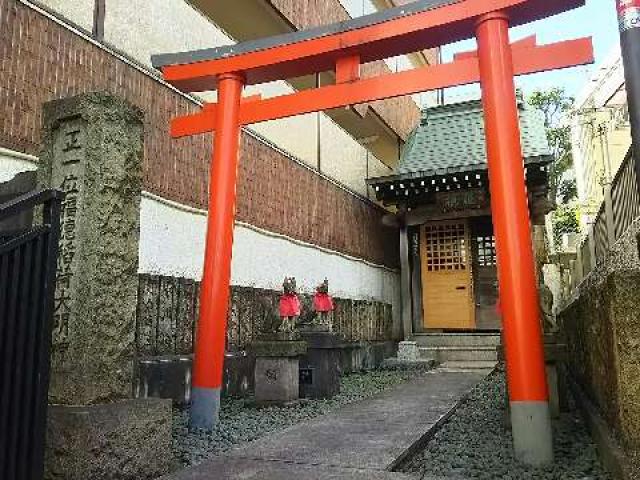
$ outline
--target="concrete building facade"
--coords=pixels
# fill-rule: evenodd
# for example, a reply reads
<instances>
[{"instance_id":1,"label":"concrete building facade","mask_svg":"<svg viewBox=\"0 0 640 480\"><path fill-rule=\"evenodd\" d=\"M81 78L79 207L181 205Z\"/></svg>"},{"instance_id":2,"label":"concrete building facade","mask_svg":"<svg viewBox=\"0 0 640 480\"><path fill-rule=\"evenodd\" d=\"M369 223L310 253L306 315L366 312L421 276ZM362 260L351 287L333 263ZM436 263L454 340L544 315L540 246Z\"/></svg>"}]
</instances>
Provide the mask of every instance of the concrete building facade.
<instances>
[{"instance_id":1,"label":"concrete building facade","mask_svg":"<svg viewBox=\"0 0 640 480\"><path fill-rule=\"evenodd\" d=\"M604 188L611 184L626 156L631 144L631 137L624 79L624 72L619 47L612 52L594 77L585 87L576 99L575 109L571 126L574 167L582 216L581 221L583 228L592 223L604 198Z\"/></svg>"}]
</instances>

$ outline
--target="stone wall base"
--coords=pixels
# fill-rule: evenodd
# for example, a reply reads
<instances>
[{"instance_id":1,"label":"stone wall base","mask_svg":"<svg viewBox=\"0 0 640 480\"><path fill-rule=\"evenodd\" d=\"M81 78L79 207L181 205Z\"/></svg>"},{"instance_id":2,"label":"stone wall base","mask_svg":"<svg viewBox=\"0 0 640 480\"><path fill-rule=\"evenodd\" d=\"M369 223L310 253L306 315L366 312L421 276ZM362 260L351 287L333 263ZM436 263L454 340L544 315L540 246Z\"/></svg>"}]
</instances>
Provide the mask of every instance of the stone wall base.
<instances>
[{"instance_id":1,"label":"stone wall base","mask_svg":"<svg viewBox=\"0 0 640 480\"><path fill-rule=\"evenodd\" d=\"M587 397L578 384L574 382L570 382L569 384L578 409L583 416L597 448L599 456L606 468L616 480L632 480L640 478L640 466L636 464L634 468L632 462L621 447L616 439L614 434L599 413L594 405Z\"/></svg>"},{"instance_id":2,"label":"stone wall base","mask_svg":"<svg viewBox=\"0 0 640 480\"><path fill-rule=\"evenodd\" d=\"M47 442L45 464L45 480L138 480L153 479L170 472L174 466L172 451L172 414L171 401L158 399L135 399L108 404L84 406L50 406L48 411Z\"/></svg>"},{"instance_id":3,"label":"stone wall base","mask_svg":"<svg viewBox=\"0 0 640 480\"><path fill-rule=\"evenodd\" d=\"M138 399L150 397L172 399L176 405L189 404L190 398L192 355L170 355L168 356L145 357L139 358L136 372L135 395ZM340 344L336 349L339 363L339 373L346 374L374 369L380 367L385 359L395 356L398 344L392 341L371 343L365 342ZM256 358L249 352L242 351L238 352L228 352L225 357L223 387L222 395L228 397L250 397L255 391L255 382L254 373Z\"/></svg>"},{"instance_id":4,"label":"stone wall base","mask_svg":"<svg viewBox=\"0 0 640 480\"><path fill-rule=\"evenodd\" d=\"M640 396L640 341L640 295L640 270L606 272L597 270L584 280L576 297L560 314L558 318L567 341L567 363L570 375L578 384L620 442L621 446L634 465L640 464L640 406L638 400Z\"/></svg>"}]
</instances>

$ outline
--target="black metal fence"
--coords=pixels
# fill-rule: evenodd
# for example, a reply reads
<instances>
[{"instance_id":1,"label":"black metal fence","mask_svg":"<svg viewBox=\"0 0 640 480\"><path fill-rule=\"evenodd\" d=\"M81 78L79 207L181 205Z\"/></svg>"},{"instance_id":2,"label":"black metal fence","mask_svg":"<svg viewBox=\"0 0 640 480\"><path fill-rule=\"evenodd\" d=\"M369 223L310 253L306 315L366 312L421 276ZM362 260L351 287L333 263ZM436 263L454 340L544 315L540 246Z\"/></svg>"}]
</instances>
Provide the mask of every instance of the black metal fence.
<instances>
[{"instance_id":1,"label":"black metal fence","mask_svg":"<svg viewBox=\"0 0 640 480\"><path fill-rule=\"evenodd\" d=\"M39 224L0 235L0 480L40 480L43 475L43 467L50 357L53 298L55 283L59 232L60 210L63 194L55 190L41 190L28 193L0 206L0 222L28 213L42 220Z\"/></svg>"},{"instance_id":2,"label":"black metal fence","mask_svg":"<svg viewBox=\"0 0 640 480\"><path fill-rule=\"evenodd\" d=\"M631 148L618 170L610 186L606 186L604 190L604 199L591 227L577 248L578 257L572 272L570 285L573 290L598 264L605 261L612 246L627 230L640 215L640 185L636 175L638 158L632 154Z\"/></svg>"}]
</instances>

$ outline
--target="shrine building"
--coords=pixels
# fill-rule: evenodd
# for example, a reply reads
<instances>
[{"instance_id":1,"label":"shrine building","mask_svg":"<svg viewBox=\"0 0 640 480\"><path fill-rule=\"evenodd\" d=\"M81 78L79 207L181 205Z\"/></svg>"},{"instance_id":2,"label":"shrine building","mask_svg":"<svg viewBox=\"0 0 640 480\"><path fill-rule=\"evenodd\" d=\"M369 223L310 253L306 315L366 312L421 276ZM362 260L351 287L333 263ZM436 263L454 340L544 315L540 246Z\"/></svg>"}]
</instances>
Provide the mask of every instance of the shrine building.
<instances>
[{"instance_id":1,"label":"shrine building","mask_svg":"<svg viewBox=\"0 0 640 480\"><path fill-rule=\"evenodd\" d=\"M378 199L387 207L398 209L395 220L401 227L400 253L404 279L402 291L404 310L406 339L409 322L413 333L440 331L498 331L501 327L497 274L497 261L491 214L484 129L481 101L475 100L423 109L419 124L410 135L399 163L393 174L368 180ZM551 210L548 194L549 164L552 160L541 113L529 105L519 96L519 108L524 161L526 169L530 216L535 232L544 227L544 215ZM544 253L538 250L537 257Z\"/></svg>"}]
</instances>

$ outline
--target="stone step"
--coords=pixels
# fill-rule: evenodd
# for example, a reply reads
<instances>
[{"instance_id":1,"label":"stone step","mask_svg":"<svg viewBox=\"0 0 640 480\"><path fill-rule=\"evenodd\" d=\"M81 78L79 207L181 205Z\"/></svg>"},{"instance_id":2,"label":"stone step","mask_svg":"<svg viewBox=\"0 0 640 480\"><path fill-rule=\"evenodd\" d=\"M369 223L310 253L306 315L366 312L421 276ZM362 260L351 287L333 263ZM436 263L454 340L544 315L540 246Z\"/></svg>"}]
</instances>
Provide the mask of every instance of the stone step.
<instances>
[{"instance_id":1,"label":"stone step","mask_svg":"<svg viewBox=\"0 0 640 480\"><path fill-rule=\"evenodd\" d=\"M498 358L495 346L434 346L432 347L420 347L419 349L421 358L426 359L433 359L439 363L450 362L495 362Z\"/></svg>"},{"instance_id":2,"label":"stone step","mask_svg":"<svg viewBox=\"0 0 640 480\"><path fill-rule=\"evenodd\" d=\"M413 336L412 340L418 343L419 347L431 347L448 346L452 347L475 346L488 346L495 347L500 344L500 334L496 333L420 333Z\"/></svg>"},{"instance_id":3,"label":"stone step","mask_svg":"<svg viewBox=\"0 0 640 480\"><path fill-rule=\"evenodd\" d=\"M439 370L450 371L479 371L477 370L490 371L496 367L497 363L496 361L449 361L441 364L438 368Z\"/></svg>"}]
</instances>

